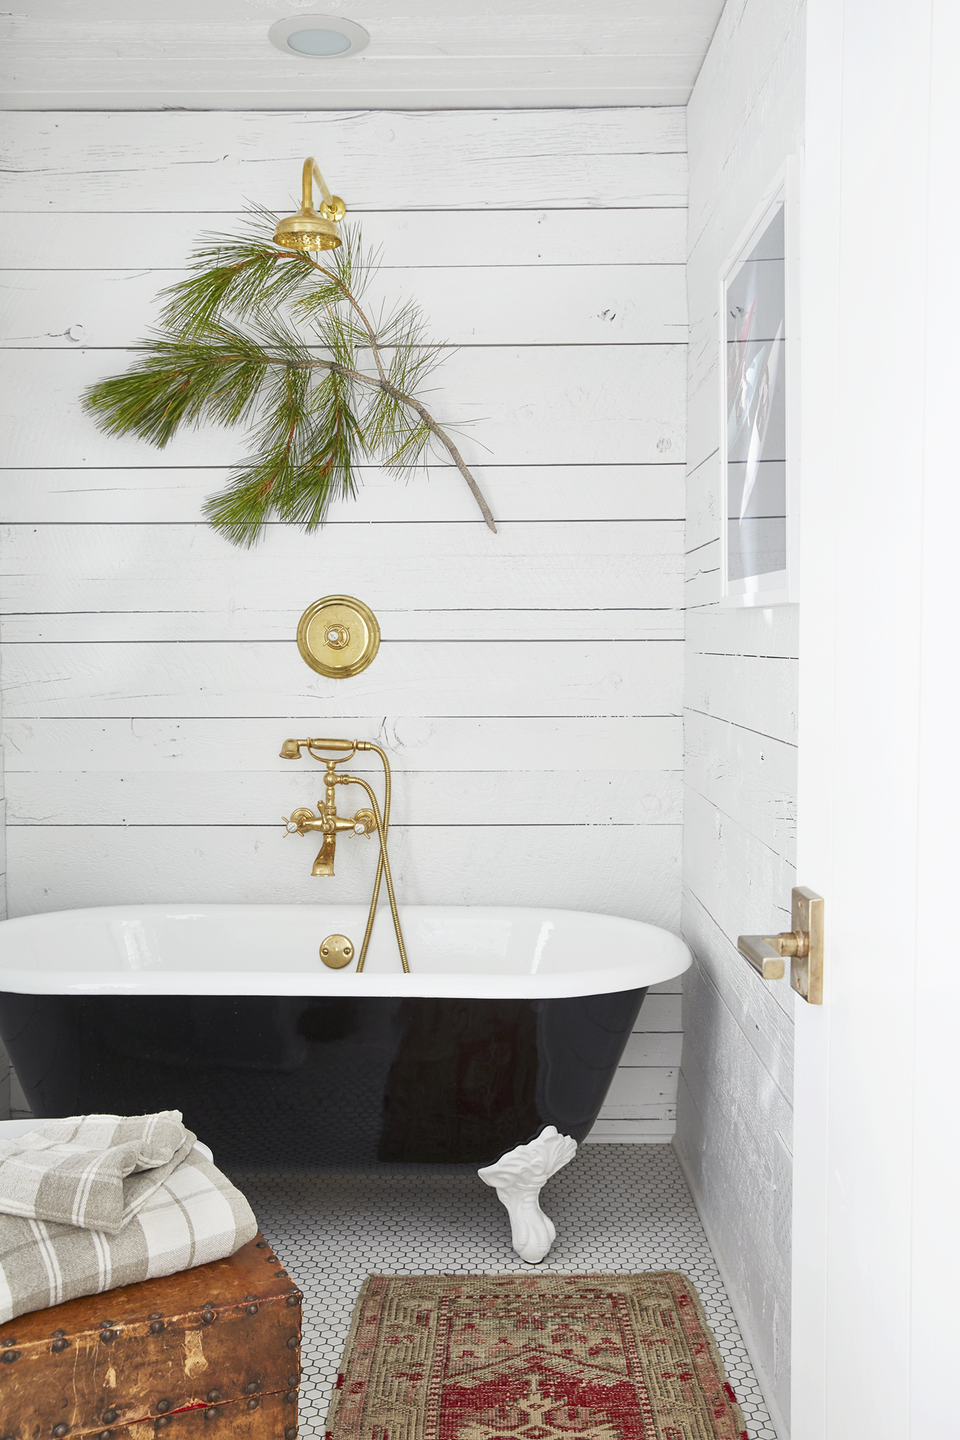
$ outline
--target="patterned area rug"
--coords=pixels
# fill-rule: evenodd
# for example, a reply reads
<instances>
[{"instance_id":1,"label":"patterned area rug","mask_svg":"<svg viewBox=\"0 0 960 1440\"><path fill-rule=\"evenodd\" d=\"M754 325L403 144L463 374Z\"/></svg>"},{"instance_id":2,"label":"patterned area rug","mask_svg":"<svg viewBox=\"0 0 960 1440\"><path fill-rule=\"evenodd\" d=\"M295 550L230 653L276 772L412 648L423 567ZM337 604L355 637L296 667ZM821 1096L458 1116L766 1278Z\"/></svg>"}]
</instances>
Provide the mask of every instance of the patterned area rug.
<instances>
[{"instance_id":1,"label":"patterned area rug","mask_svg":"<svg viewBox=\"0 0 960 1440\"><path fill-rule=\"evenodd\" d=\"M356 1305L336 1391L327 1420L327 1440L613 1440L746 1440L746 1429L694 1288L680 1272L663 1271L640 1274L439 1276L368 1276Z\"/></svg>"}]
</instances>

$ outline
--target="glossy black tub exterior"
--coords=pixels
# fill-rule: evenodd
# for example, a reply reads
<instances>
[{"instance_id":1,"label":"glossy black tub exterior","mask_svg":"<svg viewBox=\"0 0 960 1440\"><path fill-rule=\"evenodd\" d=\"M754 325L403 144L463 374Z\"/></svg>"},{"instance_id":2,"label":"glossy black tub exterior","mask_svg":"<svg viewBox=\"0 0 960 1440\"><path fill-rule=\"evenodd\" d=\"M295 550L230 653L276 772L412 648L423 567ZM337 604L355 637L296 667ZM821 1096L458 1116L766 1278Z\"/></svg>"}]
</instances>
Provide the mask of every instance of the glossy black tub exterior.
<instances>
[{"instance_id":1,"label":"glossy black tub exterior","mask_svg":"<svg viewBox=\"0 0 960 1440\"><path fill-rule=\"evenodd\" d=\"M177 1108L224 1168L291 1170L378 1168L399 1163L488 1164L550 1123L581 1142L596 1119L645 995L645 988L593 996L540 1000L363 997L77 996L0 994L0 1031L34 1114L43 1118L83 1113L135 1113Z\"/></svg>"}]
</instances>

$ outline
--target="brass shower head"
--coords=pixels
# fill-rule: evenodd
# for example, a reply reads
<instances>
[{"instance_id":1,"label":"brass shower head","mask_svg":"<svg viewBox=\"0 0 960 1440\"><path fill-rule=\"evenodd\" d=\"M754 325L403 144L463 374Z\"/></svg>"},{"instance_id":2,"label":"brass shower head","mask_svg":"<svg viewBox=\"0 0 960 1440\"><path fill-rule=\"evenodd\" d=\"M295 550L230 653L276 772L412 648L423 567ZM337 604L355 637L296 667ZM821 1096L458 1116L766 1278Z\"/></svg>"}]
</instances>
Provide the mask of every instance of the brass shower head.
<instances>
[{"instance_id":1,"label":"brass shower head","mask_svg":"<svg viewBox=\"0 0 960 1440\"><path fill-rule=\"evenodd\" d=\"M297 760L301 759L301 744L304 743L295 739L287 739L282 744L280 753L280 757L288 760L293 759Z\"/></svg>"},{"instance_id":2,"label":"brass shower head","mask_svg":"<svg viewBox=\"0 0 960 1440\"><path fill-rule=\"evenodd\" d=\"M342 199L331 194L313 157L308 157L303 164L302 203L299 213L279 221L274 237L274 243L288 249L315 251L338 248L342 243L337 222L345 216L346 208ZM313 207L313 180L315 176L323 197L319 212Z\"/></svg>"}]
</instances>

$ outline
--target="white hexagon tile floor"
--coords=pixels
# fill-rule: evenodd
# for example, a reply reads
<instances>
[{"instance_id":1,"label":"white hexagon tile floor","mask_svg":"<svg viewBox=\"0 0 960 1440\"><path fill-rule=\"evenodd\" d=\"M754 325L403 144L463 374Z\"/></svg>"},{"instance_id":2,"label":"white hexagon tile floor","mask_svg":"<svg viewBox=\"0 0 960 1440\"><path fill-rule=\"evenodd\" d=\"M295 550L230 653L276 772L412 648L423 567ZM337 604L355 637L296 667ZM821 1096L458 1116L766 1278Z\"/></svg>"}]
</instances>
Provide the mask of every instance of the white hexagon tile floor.
<instances>
[{"instance_id":1,"label":"white hexagon tile floor","mask_svg":"<svg viewBox=\"0 0 960 1440\"><path fill-rule=\"evenodd\" d=\"M355 1300L367 1273L418 1274L518 1272L530 1269L511 1249L508 1216L494 1192L467 1167L394 1167L389 1172L231 1175L248 1197L264 1233L304 1293L299 1440L322 1440L331 1387L335 1381ZM777 1440L722 1281L675 1154L669 1144L610 1144L584 1145L574 1161L545 1186L541 1203L558 1227L558 1237L542 1269L565 1273L675 1269L684 1272L696 1286L723 1358L727 1376L743 1410L750 1440Z\"/></svg>"}]
</instances>

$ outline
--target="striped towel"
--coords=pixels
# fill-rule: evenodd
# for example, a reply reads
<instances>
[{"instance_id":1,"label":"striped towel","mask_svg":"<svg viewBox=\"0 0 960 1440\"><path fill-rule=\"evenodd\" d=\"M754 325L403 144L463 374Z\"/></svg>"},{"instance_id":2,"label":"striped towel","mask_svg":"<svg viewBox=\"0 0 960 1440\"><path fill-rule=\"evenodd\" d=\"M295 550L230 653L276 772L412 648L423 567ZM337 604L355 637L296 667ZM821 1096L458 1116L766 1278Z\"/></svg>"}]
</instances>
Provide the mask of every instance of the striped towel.
<instances>
[{"instance_id":1,"label":"striped towel","mask_svg":"<svg viewBox=\"0 0 960 1440\"><path fill-rule=\"evenodd\" d=\"M91 1115L49 1120L38 1128L16 1138L0 1142L0 1213L117 1235L191 1152L197 1136L184 1127L179 1110L141 1116Z\"/></svg>"},{"instance_id":2,"label":"striped towel","mask_svg":"<svg viewBox=\"0 0 960 1440\"><path fill-rule=\"evenodd\" d=\"M168 1173L117 1234L35 1219L0 1214L0 1322L80 1296L94 1294L150 1278L161 1277L231 1255L257 1234L257 1223L245 1198L207 1158L194 1149Z\"/></svg>"}]
</instances>

